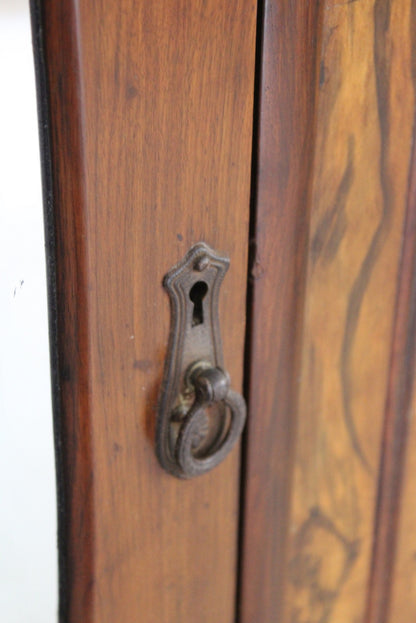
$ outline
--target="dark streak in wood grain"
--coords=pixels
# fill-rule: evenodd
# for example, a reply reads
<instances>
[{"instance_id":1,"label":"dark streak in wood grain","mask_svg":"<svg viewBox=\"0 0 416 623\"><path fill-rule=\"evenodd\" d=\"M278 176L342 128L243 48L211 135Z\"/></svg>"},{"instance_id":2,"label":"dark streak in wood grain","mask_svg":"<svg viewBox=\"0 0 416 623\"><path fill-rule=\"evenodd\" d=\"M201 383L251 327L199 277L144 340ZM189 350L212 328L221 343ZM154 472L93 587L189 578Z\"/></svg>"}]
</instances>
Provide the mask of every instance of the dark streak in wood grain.
<instances>
[{"instance_id":1,"label":"dark streak in wood grain","mask_svg":"<svg viewBox=\"0 0 416 623\"><path fill-rule=\"evenodd\" d=\"M353 564L359 553L359 543L348 539L339 531L331 519L324 514L319 508L315 507L310 510L309 516L300 527L294 540L292 557L289 566L289 576L298 593L305 592L307 596L306 601L311 605L307 613L296 607L291 611L291 623L325 623L329 620L334 606L341 589L349 575ZM331 579L320 572L329 553L333 559L339 557L340 561L333 571Z\"/></svg>"},{"instance_id":2,"label":"dark streak in wood grain","mask_svg":"<svg viewBox=\"0 0 416 623\"><path fill-rule=\"evenodd\" d=\"M326 211L323 217L317 226L315 234L311 243L311 261L314 263L320 259L325 263L331 262L336 254L343 237L346 230L346 213L345 209L348 196L354 177L354 149L355 143L353 135L349 135L348 146L347 161L343 175L337 191L334 203L330 210Z\"/></svg>"},{"instance_id":3,"label":"dark streak in wood grain","mask_svg":"<svg viewBox=\"0 0 416 623\"><path fill-rule=\"evenodd\" d=\"M352 365L351 360L361 307L374 268L390 228L393 203L394 197L388 160L389 152L389 81L390 67L386 53L387 40L386 35L389 26L390 14L390 0L376 0L374 7L374 64L376 76L377 103L381 142L379 170L382 195L382 202L380 219L374 233L367 252L349 295L347 314L342 349L340 365L345 423L349 433L353 449L365 468L370 473L374 473L374 466L370 465L362 447L356 431L351 403L353 390L352 377Z\"/></svg>"}]
</instances>

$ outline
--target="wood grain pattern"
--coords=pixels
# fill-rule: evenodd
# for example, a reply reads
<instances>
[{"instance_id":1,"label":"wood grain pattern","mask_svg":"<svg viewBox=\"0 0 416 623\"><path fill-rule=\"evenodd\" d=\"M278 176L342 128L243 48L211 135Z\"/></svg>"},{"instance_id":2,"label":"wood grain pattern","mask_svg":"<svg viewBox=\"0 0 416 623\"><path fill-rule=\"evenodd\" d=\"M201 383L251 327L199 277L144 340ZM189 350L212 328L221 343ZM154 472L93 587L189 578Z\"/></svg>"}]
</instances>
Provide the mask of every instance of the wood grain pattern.
<instances>
[{"instance_id":1,"label":"wood grain pattern","mask_svg":"<svg viewBox=\"0 0 416 623\"><path fill-rule=\"evenodd\" d=\"M375 527L381 445L403 228L407 201L409 165L412 141L414 95L411 85L410 4L401 0L387 1L326 4L323 31L323 42L308 269L297 438L291 519L291 551L288 570L288 595L285 621L349 623L362 620L366 614Z\"/></svg>"},{"instance_id":2,"label":"wood grain pattern","mask_svg":"<svg viewBox=\"0 0 416 623\"><path fill-rule=\"evenodd\" d=\"M292 130L297 109L312 127L313 37L319 38L318 20L307 20L306 7L289 10L289 3L266 3L257 200L257 249L254 290L247 477L246 510L243 563L242 621L249 623L277 620L287 623L357 623L364 620L381 623L382 607L371 611L372 592L382 605L394 548L385 539L394 509L390 495L402 460L398 447L381 446L387 421L400 423L387 445L403 438L403 397L389 408L388 378L398 388L401 384L400 370L390 369L392 343L406 327L396 323L396 293L401 274L402 234L405 221L415 102L412 74L411 4L403 0L357 2L325 1L321 7L323 16L316 135L302 134L303 125ZM304 72L298 86L297 101L309 95L308 113L293 106L284 71L294 67L283 62L286 52L294 64L299 58ZM314 163L308 248L305 243L309 208L305 174L293 167L293 155L300 144ZM309 54L308 72L301 54L291 54L301 24L312 28L302 39ZM379 485L379 466L391 461L394 467ZM307 263L306 292L302 295L302 264ZM298 344L302 345L299 366L296 357ZM376 501L384 500L385 510L381 513ZM310 136L305 146L301 136Z\"/></svg>"},{"instance_id":3,"label":"wood grain pattern","mask_svg":"<svg viewBox=\"0 0 416 623\"><path fill-rule=\"evenodd\" d=\"M368 602L368 614L366 620L370 623L383 623L398 621L413 621L416 617L416 559L415 555L416 521L415 491L416 481L415 371L416 339L416 144L413 140L413 151L410 169L409 193L403 235L403 252L400 267L397 300L386 405L382 453L379 478L379 484L372 570ZM413 18L411 24L415 27L416 3L413 3ZM413 67L413 84L416 88L416 73ZM414 42L416 33L414 29L411 37Z\"/></svg>"},{"instance_id":4,"label":"wood grain pattern","mask_svg":"<svg viewBox=\"0 0 416 623\"><path fill-rule=\"evenodd\" d=\"M238 451L213 472L194 481L181 482L161 471L153 451L155 412L169 330L169 302L160 282L164 274L199 239L231 257L231 266L221 291L220 311L225 361L235 388L241 387L243 358L256 11L254 0L202 1L165 0L155 3L129 0L83 3L72 0L43 0L38 30L46 58L47 97L49 102L55 241L59 395L61 409L57 416L58 454L62 457L60 499L65 519L60 521L63 585L60 619L71 623L137 623L205 622L233 622L238 514Z\"/></svg>"},{"instance_id":5,"label":"wood grain pattern","mask_svg":"<svg viewBox=\"0 0 416 623\"><path fill-rule=\"evenodd\" d=\"M297 340L300 333L308 224L308 212L314 132L314 106L317 73L316 68L319 55L321 14L319 3L303 1L296 2L267 0L264 7L261 73L258 110L259 120L257 152L257 190L254 194L257 214L253 233L256 248L252 273L252 312L246 478L241 576L241 595L240 616L242 623L262 623L281 620L283 609L284 562L289 522L289 499L291 488L292 449L294 440L299 344Z\"/></svg>"},{"instance_id":6,"label":"wood grain pattern","mask_svg":"<svg viewBox=\"0 0 416 623\"><path fill-rule=\"evenodd\" d=\"M395 510L399 512L397 524L395 560L387 575L391 583L387 596L389 601L387 609L380 620L383 623L387 621L391 623L412 621L416 620L416 506L415 501L416 449L416 405L415 392L409 410L405 415L408 419L407 426L407 439L399 445L407 452L403 464L403 472L402 497L400 506L395 505ZM395 503L399 497L395 495L393 499Z\"/></svg>"}]
</instances>

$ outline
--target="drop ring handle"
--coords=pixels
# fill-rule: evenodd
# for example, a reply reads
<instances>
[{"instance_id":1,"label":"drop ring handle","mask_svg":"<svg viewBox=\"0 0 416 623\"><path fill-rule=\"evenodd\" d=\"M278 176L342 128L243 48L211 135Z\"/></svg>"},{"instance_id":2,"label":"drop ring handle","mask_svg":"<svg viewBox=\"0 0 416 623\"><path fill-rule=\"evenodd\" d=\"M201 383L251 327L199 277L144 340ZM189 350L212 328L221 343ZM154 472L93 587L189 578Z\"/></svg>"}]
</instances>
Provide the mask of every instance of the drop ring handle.
<instances>
[{"instance_id":1,"label":"drop ring handle","mask_svg":"<svg viewBox=\"0 0 416 623\"><path fill-rule=\"evenodd\" d=\"M189 478L200 475L212 469L222 462L237 442L245 424L246 414L245 401L241 395L230 389L230 379L228 373L217 367L205 367L204 362L197 363L191 366L192 372L189 378L195 394L194 402L182 421L176 442L175 451L175 457L184 477ZM230 420L229 425L221 439L208 450L206 454L199 456L194 451L195 444L204 436L205 414L207 407L214 405L221 406L221 402L225 408L224 413L228 408Z\"/></svg>"}]
</instances>

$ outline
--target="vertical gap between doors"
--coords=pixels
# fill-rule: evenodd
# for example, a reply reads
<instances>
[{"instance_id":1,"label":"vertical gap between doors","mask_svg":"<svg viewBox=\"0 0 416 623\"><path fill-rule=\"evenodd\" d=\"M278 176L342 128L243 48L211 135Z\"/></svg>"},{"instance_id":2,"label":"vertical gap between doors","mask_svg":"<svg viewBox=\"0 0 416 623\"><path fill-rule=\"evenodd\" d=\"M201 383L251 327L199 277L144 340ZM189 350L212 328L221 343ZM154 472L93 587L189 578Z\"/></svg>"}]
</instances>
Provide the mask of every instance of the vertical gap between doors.
<instances>
[{"instance_id":1,"label":"vertical gap between doors","mask_svg":"<svg viewBox=\"0 0 416 623\"><path fill-rule=\"evenodd\" d=\"M250 377L251 344L253 289L253 285L251 272L255 261L256 251L257 187L260 108L260 90L262 66L265 4L265 0L258 0L257 5L256 39L252 130L252 147L250 191L250 208L248 250L247 284L246 297L246 321L244 355L243 390L247 405L249 403ZM242 580L245 496L246 468L247 438L248 430L246 426L242 436L239 490L239 510L236 588L235 623L239 623L241 616L241 602Z\"/></svg>"}]
</instances>

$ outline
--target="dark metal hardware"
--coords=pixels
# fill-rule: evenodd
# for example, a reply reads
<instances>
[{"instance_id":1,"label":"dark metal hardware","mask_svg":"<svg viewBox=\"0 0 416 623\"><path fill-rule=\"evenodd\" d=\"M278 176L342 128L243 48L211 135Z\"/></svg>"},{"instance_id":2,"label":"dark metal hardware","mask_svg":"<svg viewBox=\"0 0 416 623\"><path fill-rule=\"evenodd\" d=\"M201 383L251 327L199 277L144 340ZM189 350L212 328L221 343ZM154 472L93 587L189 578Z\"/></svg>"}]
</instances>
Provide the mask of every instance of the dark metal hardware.
<instances>
[{"instance_id":1,"label":"dark metal hardware","mask_svg":"<svg viewBox=\"0 0 416 623\"><path fill-rule=\"evenodd\" d=\"M180 478L188 478L205 473L220 463L231 450L242 431L246 416L246 407L243 397L231 389L229 376L223 369L222 352L218 314L218 298L220 286L229 265L229 260L216 254L209 246L202 242L193 246L182 261L165 276L163 284L169 294L171 303L171 332L159 405L156 436L156 450L160 463L165 470Z\"/></svg>"}]
</instances>

